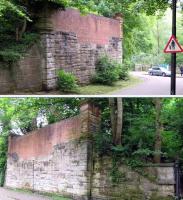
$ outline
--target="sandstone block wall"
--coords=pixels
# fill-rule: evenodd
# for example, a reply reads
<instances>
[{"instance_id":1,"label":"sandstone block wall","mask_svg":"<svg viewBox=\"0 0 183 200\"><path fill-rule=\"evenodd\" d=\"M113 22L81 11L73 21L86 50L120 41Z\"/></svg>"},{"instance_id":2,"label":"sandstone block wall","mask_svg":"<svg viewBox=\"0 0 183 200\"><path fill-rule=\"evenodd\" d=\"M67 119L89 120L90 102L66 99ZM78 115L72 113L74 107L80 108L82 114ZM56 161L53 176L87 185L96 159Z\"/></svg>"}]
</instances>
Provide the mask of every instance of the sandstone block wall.
<instances>
[{"instance_id":1,"label":"sandstone block wall","mask_svg":"<svg viewBox=\"0 0 183 200\"><path fill-rule=\"evenodd\" d=\"M41 91L43 87L42 78L42 71L44 67L45 63L45 59L44 61L42 50L39 44L36 44L32 46L21 60L13 66L12 67L12 73L14 78L14 82L16 86L16 90L19 91Z\"/></svg>"},{"instance_id":2,"label":"sandstone block wall","mask_svg":"<svg viewBox=\"0 0 183 200\"><path fill-rule=\"evenodd\" d=\"M37 45L33 45L24 56L21 60L13 64L11 64L0 62L0 82L1 86L0 90L0 94L13 93L17 91L26 91L30 92L37 91L41 91L43 87L42 74L42 70L43 72L45 62L43 56L41 48Z\"/></svg>"},{"instance_id":3,"label":"sandstone block wall","mask_svg":"<svg viewBox=\"0 0 183 200\"><path fill-rule=\"evenodd\" d=\"M12 80L12 76L11 69L12 71L11 67L6 64L2 62L0 62L0 83L1 85L0 94L4 94L9 93L13 91L14 91L15 87L14 89L14 84Z\"/></svg>"},{"instance_id":4,"label":"sandstone block wall","mask_svg":"<svg viewBox=\"0 0 183 200\"><path fill-rule=\"evenodd\" d=\"M2 86L0 93L8 93L16 91L36 91L57 89L58 70L62 69L68 72L72 72L77 78L79 84L88 84L95 73L96 62L100 56L106 54L119 62L122 62L122 19L118 17L114 19L107 18L90 14L83 16L79 11L72 9L68 9L64 11L60 10L51 10L47 13L45 10L40 16L40 21L42 21L39 26L41 38L40 45L35 44L20 61L10 66L4 68L5 63L0 63L0 82Z\"/></svg>"},{"instance_id":5,"label":"sandstone block wall","mask_svg":"<svg viewBox=\"0 0 183 200\"><path fill-rule=\"evenodd\" d=\"M52 151L49 155L43 156L39 156L34 158L30 158L26 160L21 158L20 155L10 154L8 161L8 165L6 181L6 186L13 188L23 188L28 189L45 192L52 192L59 193L63 195L75 198L79 197L84 199L87 198L88 192L88 183L89 185L87 160L88 158L87 154L90 143L86 141L79 142L75 141L64 142L54 146Z\"/></svg>"},{"instance_id":6,"label":"sandstone block wall","mask_svg":"<svg viewBox=\"0 0 183 200\"><path fill-rule=\"evenodd\" d=\"M87 104L82 104L80 115L43 128L33 132L25 136L14 136L10 137L9 142L8 160L7 164L6 181L5 185L14 188L25 188L38 191L59 193L63 195L72 197L75 199L87 199L90 194L91 186L90 188L91 178L91 155L92 149L91 143L88 137L90 124L94 127L95 131L99 127L98 124L93 124L93 121L99 121L96 119L101 117L100 116L97 108Z\"/></svg>"},{"instance_id":7,"label":"sandstone block wall","mask_svg":"<svg viewBox=\"0 0 183 200\"><path fill-rule=\"evenodd\" d=\"M92 77L95 72L96 62L99 57L106 54L117 61L122 63L122 34L121 30L122 28L121 23L123 22L118 19L112 19L94 15L90 14L85 16L81 15L79 11L72 9L68 9L65 11L61 11L53 12L49 21L51 21L52 25L49 25L49 31L42 32L42 41L45 51L46 62L43 79L44 88L49 89L53 89L57 87L57 74L58 70L63 69L67 72L71 72L77 77L79 84L85 84L89 83ZM52 30L50 32L50 26L52 26Z\"/></svg>"},{"instance_id":8,"label":"sandstone block wall","mask_svg":"<svg viewBox=\"0 0 183 200\"><path fill-rule=\"evenodd\" d=\"M110 157L103 157L105 158L95 160L94 164L92 188L92 199L97 200L103 200L107 199L111 200L114 199L118 200L135 199L149 199L153 197L155 199L159 199L165 197L174 197L175 192L174 185L175 187L175 182L174 169L173 165L163 165L151 167L145 167L140 169L143 175L148 171L148 177L144 175L144 176L132 170L128 167L124 165L119 166L116 173L117 182L112 181L112 169L113 168L112 161Z\"/></svg>"}]
</instances>

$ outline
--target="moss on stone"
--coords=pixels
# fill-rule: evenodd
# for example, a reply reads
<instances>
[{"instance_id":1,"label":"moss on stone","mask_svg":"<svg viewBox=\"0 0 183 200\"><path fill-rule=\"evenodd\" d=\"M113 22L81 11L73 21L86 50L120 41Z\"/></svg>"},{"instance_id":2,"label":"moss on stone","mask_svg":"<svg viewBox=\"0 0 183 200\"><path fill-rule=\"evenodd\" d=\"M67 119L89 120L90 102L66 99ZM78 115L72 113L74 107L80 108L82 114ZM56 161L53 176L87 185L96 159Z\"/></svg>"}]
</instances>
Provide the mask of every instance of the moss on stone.
<instances>
[{"instance_id":1,"label":"moss on stone","mask_svg":"<svg viewBox=\"0 0 183 200\"><path fill-rule=\"evenodd\" d=\"M152 200L174 200L174 198L172 197L165 197L159 196L155 196L151 195L153 196L149 199Z\"/></svg>"},{"instance_id":2,"label":"moss on stone","mask_svg":"<svg viewBox=\"0 0 183 200\"><path fill-rule=\"evenodd\" d=\"M134 188L126 187L124 183L123 187L117 188L118 187L108 188L104 191L100 193L102 196L106 196L108 198L106 199L125 200L145 200L145 196L142 190L138 189L139 188Z\"/></svg>"}]
</instances>

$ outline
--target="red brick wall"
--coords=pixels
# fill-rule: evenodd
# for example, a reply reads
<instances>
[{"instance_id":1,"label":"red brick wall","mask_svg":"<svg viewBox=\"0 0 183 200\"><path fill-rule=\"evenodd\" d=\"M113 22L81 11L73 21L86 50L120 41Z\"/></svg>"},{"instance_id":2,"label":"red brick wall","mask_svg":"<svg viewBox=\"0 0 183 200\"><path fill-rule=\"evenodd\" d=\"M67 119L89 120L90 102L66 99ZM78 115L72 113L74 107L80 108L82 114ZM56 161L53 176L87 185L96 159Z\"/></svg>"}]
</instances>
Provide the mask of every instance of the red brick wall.
<instances>
[{"instance_id":1,"label":"red brick wall","mask_svg":"<svg viewBox=\"0 0 183 200\"><path fill-rule=\"evenodd\" d=\"M82 43L87 43L91 44L92 43L97 44L104 45L109 43L109 39L113 37L119 38L123 37L121 35L121 27L120 20L113 19L95 15L91 14L87 15L82 15L76 10L72 9L68 9L65 11L60 11L54 12L54 13L51 20L53 24L53 27L54 31L73 32L77 34L79 42Z\"/></svg>"},{"instance_id":2,"label":"red brick wall","mask_svg":"<svg viewBox=\"0 0 183 200\"><path fill-rule=\"evenodd\" d=\"M29 160L33 158L37 158L50 155L53 151L53 147L56 145L68 142L75 139L79 139L83 135L87 134L90 132L92 133L99 130L100 124L100 112L99 108L86 102L80 105L80 115L64 120L34 131L23 136L10 136L9 141L9 148L8 152L10 155L16 153L21 159L25 160Z\"/></svg>"},{"instance_id":3,"label":"red brick wall","mask_svg":"<svg viewBox=\"0 0 183 200\"><path fill-rule=\"evenodd\" d=\"M60 122L53 124L32 132L27 135L23 136L15 137L11 138L9 142L9 154L16 153L19 157L20 158L25 160L27 159L36 158L42 156L48 156L53 151L53 147L58 144L66 142L72 139L76 139L80 137L81 135L81 123L80 118L81 117L77 116L76 117L69 119L64 120Z\"/></svg>"}]
</instances>

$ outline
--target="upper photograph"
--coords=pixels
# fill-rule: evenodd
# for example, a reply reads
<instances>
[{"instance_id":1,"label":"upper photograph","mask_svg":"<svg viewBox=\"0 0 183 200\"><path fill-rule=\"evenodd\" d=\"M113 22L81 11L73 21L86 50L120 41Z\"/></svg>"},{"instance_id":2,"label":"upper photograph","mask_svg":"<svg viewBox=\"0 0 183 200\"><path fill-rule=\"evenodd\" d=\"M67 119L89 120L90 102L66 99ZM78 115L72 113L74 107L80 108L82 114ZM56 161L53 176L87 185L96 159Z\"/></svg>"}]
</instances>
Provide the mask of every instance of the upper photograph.
<instances>
[{"instance_id":1,"label":"upper photograph","mask_svg":"<svg viewBox=\"0 0 183 200\"><path fill-rule=\"evenodd\" d=\"M172 0L135 0L66 0L0 0L0 95L88 95L153 96L183 95L183 46L183 10L183 5L182 1Z\"/></svg>"}]
</instances>

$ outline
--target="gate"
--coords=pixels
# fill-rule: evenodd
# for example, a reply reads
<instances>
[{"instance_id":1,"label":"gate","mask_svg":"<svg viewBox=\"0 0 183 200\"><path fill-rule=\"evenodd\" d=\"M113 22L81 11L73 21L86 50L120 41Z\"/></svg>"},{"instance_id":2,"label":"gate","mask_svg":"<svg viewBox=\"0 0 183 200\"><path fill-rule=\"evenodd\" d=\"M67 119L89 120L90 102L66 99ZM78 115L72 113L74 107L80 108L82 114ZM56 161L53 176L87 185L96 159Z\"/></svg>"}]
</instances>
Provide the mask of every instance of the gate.
<instances>
[{"instance_id":1,"label":"gate","mask_svg":"<svg viewBox=\"0 0 183 200\"><path fill-rule=\"evenodd\" d=\"M177 161L175 164L175 168L174 166L175 172L175 192L176 200L181 200L183 197L183 165L182 165Z\"/></svg>"}]
</instances>

